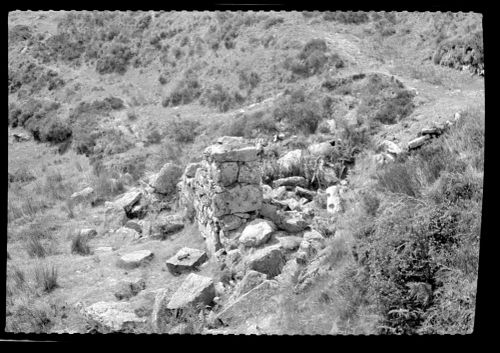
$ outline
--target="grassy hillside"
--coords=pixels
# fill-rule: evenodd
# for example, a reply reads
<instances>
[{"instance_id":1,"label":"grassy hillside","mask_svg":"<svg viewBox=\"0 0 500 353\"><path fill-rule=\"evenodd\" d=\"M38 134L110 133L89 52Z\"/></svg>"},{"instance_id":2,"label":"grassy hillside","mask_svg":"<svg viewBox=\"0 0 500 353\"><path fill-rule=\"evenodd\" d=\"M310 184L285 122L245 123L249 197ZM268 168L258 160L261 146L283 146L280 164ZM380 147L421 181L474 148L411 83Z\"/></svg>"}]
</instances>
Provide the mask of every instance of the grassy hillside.
<instances>
[{"instance_id":1,"label":"grassy hillside","mask_svg":"<svg viewBox=\"0 0 500 353\"><path fill-rule=\"evenodd\" d=\"M295 292L293 288L283 288L278 325L288 333L466 333L473 327L482 195L484 140L484 67L481 14L469 13L214 12L17 12L8 13L9 147L7 328L12 331L85 330L85 320L71 308L76 301L100 301L112 284L104 276L119 276L118 270L103 270L98 261L111 264L112 256L96 257L73 253L75 229L94 226L100 231L91 248L107 243L101 235L103 204L143 181L169 161L183 168L190 162L200 160L203 149L220 136L239 136L271 144L277 134L283 135L266 157L263 169L265 184L291 173L279 170L275 159L292 149L305 149L313 143L336 139L336 148L327 160L339 177L350 183L342 218L326 220L322 231L336 235L328 240L321 274L310 288ZM406 154L389 165L377 167L372 159L383 139L406 145L423 128L450 120L457 111L463 117L452 129L422 149ZM305 175L311 189L323 190L325 183L312 157L290 175ZM175 238L172 247L161 248L172 255L184 240L202 248L195 227ZM90 185L97 191L90 204L68 202L70 195ZM148 275L155 289L162 287L160 259ZM145 311L155 298L146 296L134 302ZM11 134L25 132L32 140L16 142ZM99 278L102 289L84 290ZM156 243L144 243L135 247L155 249ZM175 197L168 206L176 211Z\"/></svg>"}]
</instances>

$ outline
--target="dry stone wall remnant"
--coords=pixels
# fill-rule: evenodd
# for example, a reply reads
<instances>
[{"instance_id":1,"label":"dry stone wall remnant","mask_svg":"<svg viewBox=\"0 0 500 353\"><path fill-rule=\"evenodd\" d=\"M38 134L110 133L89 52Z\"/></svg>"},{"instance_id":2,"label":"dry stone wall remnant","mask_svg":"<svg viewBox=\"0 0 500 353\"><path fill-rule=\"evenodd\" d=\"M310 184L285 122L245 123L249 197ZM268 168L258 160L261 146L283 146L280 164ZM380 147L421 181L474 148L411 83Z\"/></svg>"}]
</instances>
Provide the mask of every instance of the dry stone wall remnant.
<instances>
[{"instance_id":1,"label":"dry stone wall remnant","mask_svg":"<svg viewBox=\"0 0 500 353\"><path fill-rule=\"evenodd\" d=\"M222 137L214 144L205 149L202 162L189 164L186 169L180 183L182 203L195 210L195 218L198 223L200 231L205 239L208 251L211 255L221 248L228 248L230 243L237 237L246 223L252 221L262 206L263 194L261 186L261 176L260 161L262 153L262 146L250 143L241 138L233 137Z\"/></svg>"}]
</instances>

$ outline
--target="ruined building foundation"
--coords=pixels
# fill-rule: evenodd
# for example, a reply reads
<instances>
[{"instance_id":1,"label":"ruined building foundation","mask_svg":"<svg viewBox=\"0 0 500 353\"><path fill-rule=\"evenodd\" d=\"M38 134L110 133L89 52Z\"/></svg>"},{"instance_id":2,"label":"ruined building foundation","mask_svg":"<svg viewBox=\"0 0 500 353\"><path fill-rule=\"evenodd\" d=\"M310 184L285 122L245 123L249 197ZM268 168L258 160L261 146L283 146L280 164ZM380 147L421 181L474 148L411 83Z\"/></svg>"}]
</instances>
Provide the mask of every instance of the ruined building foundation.
<instances>
[{"instance_id":1,"label":"ruined building foundation","mask_svg":"<svg viewBox=\"0 0 500 353\"><path fill-rule=\"evenodd\" d=\"M221 248L229 249L236 246L234 240L247 222L255 219L257 213L262 207L263 193L260 185L261 177L260 161L263 147L246 142L242 138L232 137L222 137L214 144L205 149L202 162L189 164L185 171L180 185L182 198L184 203L192 204L196 213L196 221L205 240L208 251L212 254Z\"/></svg>"}]
</instances>

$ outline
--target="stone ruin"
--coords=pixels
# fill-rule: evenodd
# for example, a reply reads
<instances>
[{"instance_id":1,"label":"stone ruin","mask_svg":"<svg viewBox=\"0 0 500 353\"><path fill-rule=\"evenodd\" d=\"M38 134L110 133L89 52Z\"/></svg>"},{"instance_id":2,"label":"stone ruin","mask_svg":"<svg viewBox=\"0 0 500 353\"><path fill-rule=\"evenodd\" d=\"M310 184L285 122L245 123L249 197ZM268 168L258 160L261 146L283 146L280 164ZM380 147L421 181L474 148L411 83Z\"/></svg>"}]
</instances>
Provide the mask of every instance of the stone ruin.
<instances>
[{"instance_id":1,"label":"stone ruin","mask_svg":"<svg viewBox=\"0 0 500 353\"><path fill-rule=\"evenodd\" d=\"M196 214L195 217L202 235L205 239L208 252L212 254L222 248L228 249L236 246L235 240L247 223L255 219L262 206L263 198L263 192L261 186L261 166L262 146L246 142L243 138L231 137L226 137L219 138L217 143L206 148L201 162L188 165L181 179L180 186L181 202L188 207L192 206Z\"/></svg>"}]
</instances>

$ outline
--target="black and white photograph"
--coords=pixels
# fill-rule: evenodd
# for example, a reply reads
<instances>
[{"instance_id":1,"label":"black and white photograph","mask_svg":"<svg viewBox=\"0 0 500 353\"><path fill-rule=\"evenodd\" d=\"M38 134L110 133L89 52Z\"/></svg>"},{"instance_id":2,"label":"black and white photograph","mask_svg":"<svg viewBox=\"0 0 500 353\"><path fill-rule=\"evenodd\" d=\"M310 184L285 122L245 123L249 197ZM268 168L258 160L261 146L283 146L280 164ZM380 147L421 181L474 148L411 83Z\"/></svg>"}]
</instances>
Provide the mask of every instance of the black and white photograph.
<instances>
[{"instance_id":1,"label":"black and white photograph","mask_svg":"<svg viewBox=\"0 0 500 353\"><path fill-rule=\"evenodd\" d=\"M483 13L451 11L359 11L235 10L83 11L8 11L8 177L6 229L6 286L5 333L64 334L253 335L469 335L474 333L483 202L485 111Z\"/></svg>"}]
</instances>

